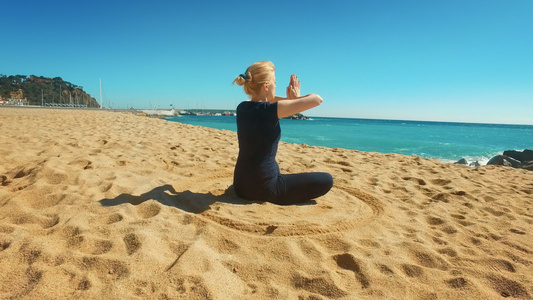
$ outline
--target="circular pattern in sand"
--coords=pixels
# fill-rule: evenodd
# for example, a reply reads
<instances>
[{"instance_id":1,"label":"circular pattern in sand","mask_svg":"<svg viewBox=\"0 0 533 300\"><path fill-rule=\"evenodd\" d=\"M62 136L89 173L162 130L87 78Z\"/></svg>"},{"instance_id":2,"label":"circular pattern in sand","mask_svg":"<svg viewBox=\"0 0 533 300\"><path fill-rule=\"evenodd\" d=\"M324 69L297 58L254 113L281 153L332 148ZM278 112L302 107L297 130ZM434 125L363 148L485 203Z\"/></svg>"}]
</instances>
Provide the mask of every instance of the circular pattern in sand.
<instances>
[{"instance_id":1,"label":"circular pattern in sand","mask_svg":"<svg viewBox=\"0 0 533 300\"><path fill-rule=\"evenodd\" d=\"M298 236L320 234L349 230L366 225L373 220L382 212L381 202L374 197L355 188L339 186L334 186L328 194L308 203L297 205L281 206L269 203L255 202L248 202L236 196L231 186L231 177L209 176L208 178L196 181L202 183L182 193L181 201L188 201L190 206L202 207L196 211L197 215L226 227L236 230L258 235L273 236ZM205 191L213 198L206 203L198 203L201 199L205 199ZM224 191L223 187L230 187ZM200 188L203 191L197 192Z\"/></svg>"}]
</instances>

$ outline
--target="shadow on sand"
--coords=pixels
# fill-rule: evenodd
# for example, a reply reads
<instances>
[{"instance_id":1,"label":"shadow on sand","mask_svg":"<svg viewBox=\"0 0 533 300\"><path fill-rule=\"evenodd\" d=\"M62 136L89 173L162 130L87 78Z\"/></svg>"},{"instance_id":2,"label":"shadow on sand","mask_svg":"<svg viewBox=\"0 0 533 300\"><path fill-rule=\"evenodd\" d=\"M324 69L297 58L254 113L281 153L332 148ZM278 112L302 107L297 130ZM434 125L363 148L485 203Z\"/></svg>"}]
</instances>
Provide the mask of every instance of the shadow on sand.
<instances>
[{"instance_id":1,"label":"shadow on sand","mask_svg":"<svg viewBox=\"0 0 533 300\"><path fill-rule=\"evenodd\" d=\"M184 211L192 213L201 213L209 209L212 204L216 202L221 202L239 205L254 203L240 198L234 193L233 186L228 187L224 193L224 194L217 196L210 193L196 193L189 190L181 192L177 192L172 185L167 184L153 189L150 191L137 196L125 193L111 199L103 199L99 201L103 206L115 206L127 203L134 205L138 205L148 200L154 200L164 205L175 207Z\"/></svg>"},{"instance_id":2,"label":"shadow on sand","mask_svg":"<svg viewBox=\"0 0 533 300\"><path fill-rule=\"evenodd\" d=\"M167 184L153 189L150 191L137 196L125 193L111 199L103 199L99 201L103 206L115 206L127 203L134 205L138 205L148 200L154 200L164 205L174 207L187 212L198 214L210 209L211 205L217 202L226 203L234 205L245 205L255 203L262 203L259 201L248 201L238 197L235 192L232 186L228 187L222 195L214 195L211 193L199 193L188 190L181 192L177 192L172 185ZM317 203L313 200L303 203L297 205L312 205Z\"/></svg>"}]
</instances>

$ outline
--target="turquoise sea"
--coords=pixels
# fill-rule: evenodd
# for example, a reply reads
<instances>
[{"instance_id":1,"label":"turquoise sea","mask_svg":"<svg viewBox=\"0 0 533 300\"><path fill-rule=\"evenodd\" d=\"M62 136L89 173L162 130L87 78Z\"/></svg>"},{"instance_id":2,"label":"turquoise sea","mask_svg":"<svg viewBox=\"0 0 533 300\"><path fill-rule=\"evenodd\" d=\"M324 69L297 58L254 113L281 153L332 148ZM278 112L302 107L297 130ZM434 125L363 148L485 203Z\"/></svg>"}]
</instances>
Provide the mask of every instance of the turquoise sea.
<instances>
[{"instance_id":1,"label":"turquoise sea","mask_svg":"<svg viewBox=\"0 0 533 300\"><path fill-rule=\"evenodd\" d=\"M434 158L447 162L454 162L463 158L470 162L477 161L482 164L486 164L489 159L505 150L516 150L533 149L533 125L511 125L414 121L341 118L312 117L312 120L280 120L282 133L281 141L292 143L359 150L368 152L395 153L409 155L415 155L427 158ZM165 120L220 129L236 131L236 116L181 116L168 118Z\"/></svg>"}]
</instances>

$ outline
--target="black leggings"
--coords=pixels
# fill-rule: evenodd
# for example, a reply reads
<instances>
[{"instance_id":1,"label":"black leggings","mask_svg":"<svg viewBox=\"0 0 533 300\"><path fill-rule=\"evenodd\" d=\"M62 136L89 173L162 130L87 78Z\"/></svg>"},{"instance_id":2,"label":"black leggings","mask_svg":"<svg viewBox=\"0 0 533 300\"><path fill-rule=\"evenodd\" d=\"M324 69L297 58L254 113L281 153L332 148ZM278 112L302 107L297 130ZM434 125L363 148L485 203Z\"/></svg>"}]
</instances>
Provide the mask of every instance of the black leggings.
<instances>
[{"instance_id":1,"label":"black leggings","mask_svg":"<svg viewBox=\"0 0 533 300\"><path fill-rule=\"evenodd\" d=\"M287 174L279 175L277 182L276 193L269 202L282 205L287 205L305 202L323 195L327 193L333 186L333 178L329 173L317 172L311 173Z\"/></svg>"},{"instance_id":2,"label":"black leggings","mask_svg":"<svg viewBox=\"0 0 533 300\"><path fill-rule=\"evenodd\" d=\"M327 193L333 187L333 178L329 173L317 172L312 172L308 173L288 174L280 174L276 177L266 182L258 182L254 176L250 176L245 173L235 173L234 186L235 191L239 197L252 201L265 201L280 205L288 205L306 202L310 200L321 196Z\"/></svg>"}]
</instances>

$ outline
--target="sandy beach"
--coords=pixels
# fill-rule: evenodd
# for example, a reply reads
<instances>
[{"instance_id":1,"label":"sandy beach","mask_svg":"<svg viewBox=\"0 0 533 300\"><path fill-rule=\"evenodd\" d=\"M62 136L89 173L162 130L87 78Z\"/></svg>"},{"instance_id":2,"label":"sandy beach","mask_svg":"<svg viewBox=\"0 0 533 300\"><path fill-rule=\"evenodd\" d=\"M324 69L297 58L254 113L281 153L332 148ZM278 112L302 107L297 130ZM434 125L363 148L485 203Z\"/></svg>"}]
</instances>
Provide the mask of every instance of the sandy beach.
<instances>
[{"instance_id":1,"label":"sandy beach","mask_svg":"<svg viewBox=\"0 0 533 300\"><path fill-rule=\"evenodd\" d=\"M0 108L0 299L495 299L506 298L533 299L533 171L498 166L466 167L418 157L280 143L278 160L282 173L313 171L331 172L336 183L330 193L305 205L287 206L245 201L236 196L231 186L234 166L238 152L237 133L187 125L121 112L83 110Z\"/></svg>"}]
</instances>

